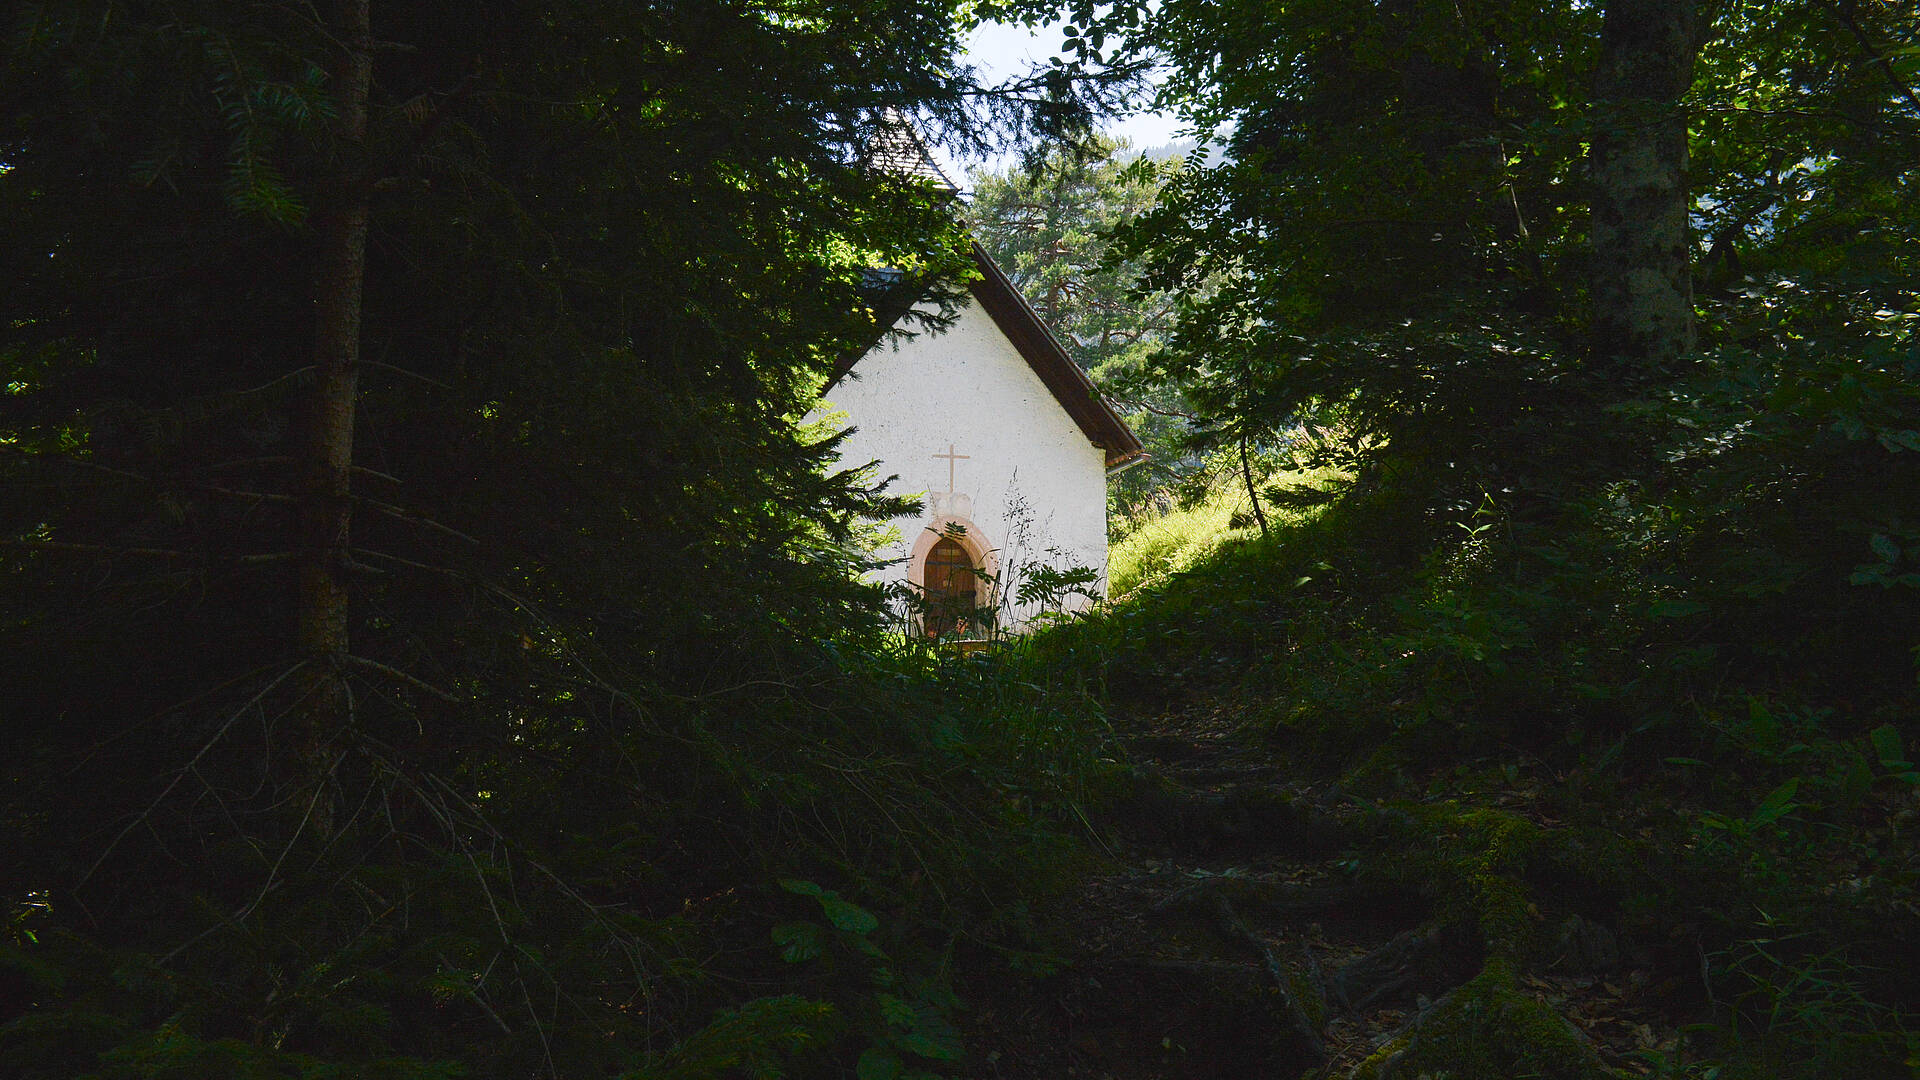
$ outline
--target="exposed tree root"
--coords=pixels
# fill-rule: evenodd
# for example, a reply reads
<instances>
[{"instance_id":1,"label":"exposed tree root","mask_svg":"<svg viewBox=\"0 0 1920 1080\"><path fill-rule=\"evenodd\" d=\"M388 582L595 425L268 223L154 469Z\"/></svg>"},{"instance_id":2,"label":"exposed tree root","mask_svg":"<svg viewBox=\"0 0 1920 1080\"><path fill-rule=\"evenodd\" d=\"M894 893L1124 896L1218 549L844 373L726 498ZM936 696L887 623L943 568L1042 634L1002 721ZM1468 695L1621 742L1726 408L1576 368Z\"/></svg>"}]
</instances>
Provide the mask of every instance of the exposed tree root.
<instances>
[{"instance_id":1,"label":"exposed tree root","mask_svg":"<svg viewBox=\"0 0 1920 1080\"><path fill-rule=\"evenodd\" d=\"M1479 970L1485 951L1476 933L1458 923L1435 923L1399 934L1380 948L1342 967L1329 980L1329 998L1346 1012L1357 1013L1384 1002L1438 992L1456 986Z\"/></svg>"},{"instance_id":2,"label":"exposed tree root","mask_svg":"<svg viewBox=\"0 0 1920 1080\"><path fill-rule=\"evenodd\" d=\"M1223 935L1244 945L1259 956L1279 1013L1284 1017L1286 1028L1298 1043L1310 1064L1317 1066L1325 1063L1328 1057L1321 1033L1300 1002L1291 976L1268 942L1251 931L1223 894L1214 893L1211 905L1216 927Z\"/></svg>"},{"instance_id":3,"label":"exposed tree root","mask_svg":"<svg viewBox=\"0 0 1920 1080\"><path fill-rule=\"evenodd\" d=\"M1344 884L1303 884L1270 881L1255 877L1222 874L1198 877L1152 903L1148 911L1159 914L1189 909L1204 909L1218 897L1226 899L1243 909L1254 910L1290 919L1318 917L1334 913L1379 912L1417 916L1426 912L1426 901L1413 893L1387 886Z\"/></svg>"}]
</instances>

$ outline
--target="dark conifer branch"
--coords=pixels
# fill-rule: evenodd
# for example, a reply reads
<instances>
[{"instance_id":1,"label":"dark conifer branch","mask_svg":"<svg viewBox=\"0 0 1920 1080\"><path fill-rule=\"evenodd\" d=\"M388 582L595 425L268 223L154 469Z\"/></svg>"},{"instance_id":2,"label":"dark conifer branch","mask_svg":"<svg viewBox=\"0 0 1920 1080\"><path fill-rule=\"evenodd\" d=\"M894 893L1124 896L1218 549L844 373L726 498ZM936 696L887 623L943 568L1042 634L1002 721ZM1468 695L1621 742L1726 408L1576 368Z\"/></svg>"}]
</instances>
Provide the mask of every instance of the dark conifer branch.
<instances>
[{"instance_id":1,"label":"dark conifer branch","mask_svg":"<svg viewBox=\"0 0 1920 1080\"><path fill-rule=\"evenodd\" d=\"M347 664L384 675L414 689L427 693L443 701L454 704L463 704L467 700L441 689L417 677L386 664L362 656L347 655L341 658Z\"/></svg>"},{"instance_id":2,"label":"dark conifer branch","mask_svg":"<svg viewBox=\"0 0 1920 1080\"><path fill-rule=\"evenodd\" d=\"M400 507L356 493L351 496L351 501L367 507L386 516L430 529L477 547L483 545L480 540L468 534L437 521L424 517Z\"/></svg>"}]
</instances>

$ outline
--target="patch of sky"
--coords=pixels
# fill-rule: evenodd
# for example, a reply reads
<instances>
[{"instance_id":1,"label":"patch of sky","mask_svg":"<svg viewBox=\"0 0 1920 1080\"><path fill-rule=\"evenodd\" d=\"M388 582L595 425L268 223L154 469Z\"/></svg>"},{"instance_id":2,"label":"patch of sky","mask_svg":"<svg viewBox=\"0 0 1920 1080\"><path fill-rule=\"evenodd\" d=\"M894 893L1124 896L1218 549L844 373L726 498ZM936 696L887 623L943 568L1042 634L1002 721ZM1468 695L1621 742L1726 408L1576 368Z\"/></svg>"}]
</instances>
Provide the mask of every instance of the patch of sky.
<instances>
[{"instance_id":1,"label":"patch of sky","mask_svg":"<svg viewBox=\"0 0 1920 1080\"><path fill-rule=\"evenodd\" d=\"M977 68L982 81L991 84L1013 78L1055 58L1065 59L1062 49L1064 24L1058 21L1035 27L993 22L981 24L967 36L964 62ZM1147 152L1179 141L1181 121L1172 112L1140 111L1107 122L1101 126L1105 134L1124 139L1136 150ZM942 147L932 147L937 163L951 178L965 178L969 167L1002 170L1013 162L1011 154L989 159L955 158Z\"/></svg>"}]
</instances>

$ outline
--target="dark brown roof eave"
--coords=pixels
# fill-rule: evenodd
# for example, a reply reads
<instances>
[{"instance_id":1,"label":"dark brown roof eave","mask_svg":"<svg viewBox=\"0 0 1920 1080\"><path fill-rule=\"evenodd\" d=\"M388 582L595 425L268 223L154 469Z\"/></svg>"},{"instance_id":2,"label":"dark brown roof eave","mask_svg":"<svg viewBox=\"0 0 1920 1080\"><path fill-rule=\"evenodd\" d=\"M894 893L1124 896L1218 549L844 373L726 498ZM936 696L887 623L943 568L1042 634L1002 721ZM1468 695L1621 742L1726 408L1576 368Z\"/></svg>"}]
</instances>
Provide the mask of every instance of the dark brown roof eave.
<instances>
[{"instance_id":1,"label":"dark brown roof eave","mask_svg":"<svg viewBox=\"0 0 1920 1080\"><path fill-rule=\"evenodd\" d=\"M1144 446L1102 396L1086 374L1074 363L1031 305L976 241L971 249L980 278L970 284L972 294L1092 444L1105 450L1105 465L1111 471L1144 456Z\"/></svg>"},{"instance_id":2,"label":"dark brown roof eave","mask_svg":"<svg viewBox=\"0 0 1920 1080\"><path fill-rule=\"evenodd\" d=\"M1145 458L1143 445L1067 353L1031 305L976 241L971 250L980 277L969 285L970 292L1092 444L1105 452L1105 468L1115 471ZM867 348L844 358L832 373L822 393L830 392L885 336L885 329L903 317L912 304L901 299L908 294L904 289L893 296L880 314L879 325L883 328Z\"/></svg>"}]
</instances>

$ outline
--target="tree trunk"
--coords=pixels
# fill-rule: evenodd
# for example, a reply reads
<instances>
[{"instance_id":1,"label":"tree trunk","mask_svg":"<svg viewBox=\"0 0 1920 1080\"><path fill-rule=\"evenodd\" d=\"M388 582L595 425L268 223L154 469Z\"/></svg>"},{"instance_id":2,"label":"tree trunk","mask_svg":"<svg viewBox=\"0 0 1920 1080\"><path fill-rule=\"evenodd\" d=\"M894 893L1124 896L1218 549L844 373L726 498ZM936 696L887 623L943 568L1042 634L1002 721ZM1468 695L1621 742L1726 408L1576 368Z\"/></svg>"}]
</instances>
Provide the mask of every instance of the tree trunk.
<instances>
[{"instance_id":1,"label":"tree trunk","mask_svg":"<svg viewBox=\"0 0 1920 1080\"><path fill-rule=\"evenodd\" d=\"M1260 502L1250 464L1249 438L1243 431L1240 438L1240 455L1244 482L1252 507L1252 511L1263 538L1269 534L1268 523Z\"/></svg>"},{"instance_id":2,"label":"tree trunk","mask_svg":"<svg viewBox=\"0 0 1920 1080\"><path fill-rule=\"evenodd\" d=\"M1594 88L1596 128L1589 157L1595 189L1592 217L1594 354L1602 369L1633 384L1696 348L1691 288L1686 118L1679 102L1690 86L1700 40L1695 0L1606 0L1599 62Z\"/></svg>"},{"instance_id":3,"label":"tree trunk","mask_svg":"<svg viewBox=\"0 0 1920 1080\"><path fill-rule=\"evenodd\" d=\"M297 583L296 642L308 666L296 712L295 745L306 783L314 786L314 821L323 826L331 820L325 789L338 735L350 723L351 699L344 681L344 658L349 652L349 594L346 576L351 522L350 472L353 454L365 252L369 213L364 154L371 72L370 0L338 0L332 32L342 51L332 73L338 170L317 206L313 221L316 255L314 287L314 383L305 418L305 437L298 464L300 552Z\"/></svg>"}]
</instances>

